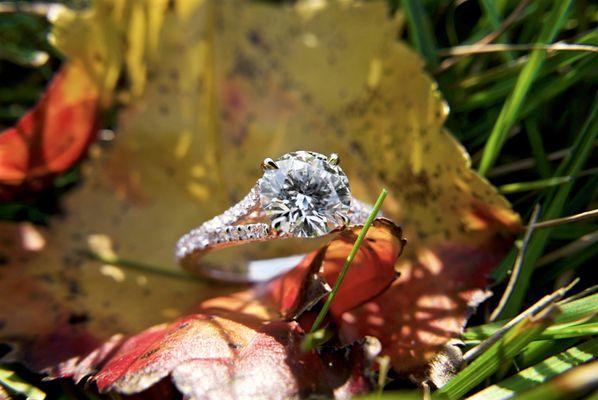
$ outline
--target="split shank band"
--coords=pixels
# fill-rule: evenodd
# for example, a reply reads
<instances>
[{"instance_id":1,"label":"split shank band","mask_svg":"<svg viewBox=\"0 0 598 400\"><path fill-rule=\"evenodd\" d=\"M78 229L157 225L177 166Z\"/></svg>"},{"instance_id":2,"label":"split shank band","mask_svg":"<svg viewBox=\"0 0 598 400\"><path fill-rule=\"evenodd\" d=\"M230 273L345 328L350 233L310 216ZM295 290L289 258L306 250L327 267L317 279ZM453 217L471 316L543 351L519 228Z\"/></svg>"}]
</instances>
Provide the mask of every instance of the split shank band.
<instances>
[{"instance_id":1,"label":"split shank band","mask_svg":"<svg viewBox=\"0 0 598 400\"><path fill-rule=\"evenodd\" d=\"M327 157L318 153L305 151L297 151L283 156L276 160L268 158L262 163L263 175L243 199L220 215L209 220L180 238L176 246L175 257L180 264L207 277L231 281L245 281L254 280L250 275L250 265L230 267L229 269L215 268L201 263L200 258L207 253L222 248L241 244L293 237L306 238L323 236L342 226L363 224L371 211L372 207L359 201L351 196L348 179L340 167L338 157L335 153Z\"/></svg>"}]
</instances>

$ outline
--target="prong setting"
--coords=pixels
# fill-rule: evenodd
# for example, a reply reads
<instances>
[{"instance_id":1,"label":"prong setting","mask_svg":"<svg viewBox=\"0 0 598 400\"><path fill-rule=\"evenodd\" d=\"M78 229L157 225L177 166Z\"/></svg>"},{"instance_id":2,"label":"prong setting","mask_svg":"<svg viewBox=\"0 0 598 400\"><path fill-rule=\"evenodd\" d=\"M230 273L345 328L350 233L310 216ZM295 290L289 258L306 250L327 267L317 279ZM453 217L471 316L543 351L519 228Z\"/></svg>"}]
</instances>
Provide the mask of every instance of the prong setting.
<instances>
[{"instance_id":1,"label":"prong setting","mask_svg":"<svg viewBox=\"0 0 598 400\"><path fill-rule=\"evenodd\" d=\"M343 213L340 213L339 215L342 222L344 226L348 226L350 223L350 219L348 215Z\"/></svg>"},{"instance_id":2,"label":"prong setting","mask_svg":"<svg viewBox=\"0 0 598 400\"><path fill-rule=\"evenodd\" d=\"M328 159L329 164L336 166L337 165L340 163L340 158L338 154L336 153L331 153Z\"/></svg>"},{"instance_id":3,"label":"prong setting","mask_svg":"<svg viewBox=\"0 0 598 400\"><path fill-rule=\"evenodd\" d=\"M261 165L262 170L266 171L267 170L274 170L279 169L278 165L270 158L265 158Z\"/></svg>"}]
</instances>

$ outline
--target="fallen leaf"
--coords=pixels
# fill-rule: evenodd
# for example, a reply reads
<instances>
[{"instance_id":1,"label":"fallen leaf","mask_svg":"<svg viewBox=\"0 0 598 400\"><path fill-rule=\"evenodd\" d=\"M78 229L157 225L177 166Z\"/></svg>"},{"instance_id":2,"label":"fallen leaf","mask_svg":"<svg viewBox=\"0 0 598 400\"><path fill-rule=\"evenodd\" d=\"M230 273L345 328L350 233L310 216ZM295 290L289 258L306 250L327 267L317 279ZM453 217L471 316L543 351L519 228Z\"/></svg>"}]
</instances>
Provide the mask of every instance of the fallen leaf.
<instances>
[{"instance_id":1,"label":"fallen leaf","mask_svg":"<svg viewBox=\"0 0 598 400\"><path fill-rule=\"evenodd\" d=\"M331 314L337 317L386 291L397 277L394 266L406 243L400 228L387 219L377 219L373 223L357 253L331 305ZM356 240L360 227L341 231L333 241L304 258L300 264L280 277L264 284L269 300L285 318L295 318L326 296L337 279L348 255ZM255 291L265 290L260 285ZM322 286L327 290L319 290Z\"/></svg>"},{"instance_id":2,"label":"fallen leaf","mask_svg":"<svg viewBox=\"0 0 598 400\"><path fill-rule=\"evenodd\" d=\"M341 336L347 343L367 335L374 336L382 342L383 354L390 355L394 368L400 373L422 373L428 364L445 345L453 339L459 338L467 320L477 305L491 294L484 289L488 283L488 274L500 260L500 256L507 249L505 241L496 236L490 243L497 248L471 247L455 243L446 245L442 247L417 249L414 256L398 262L397 269L402 273L389 290L366 304L341 316L337 321L340 326Z\"/></svg>"},{"instance_id":3,"label":"fallen leaf","mask_svg":"<svg viewBox=\"0 0 598 400\"><path fill-rule=\"evenodd\" d=\"M384 353L392 357L394 367L402 374L420 372L449 339L459 336L472 308L486 297L486 276L509 247L520 221L504 198L470 168L468 155L442 127L448 111L433 82L423 71L423 62L403 44L395 41L400 23L388 17L386 2L303 2L281 4L192 1L170 3L155 39L155 57L141 58L146 77L120 115L117 136L83 166L84 183L64 199L65 218L55 221L45 236L46 248L18 263L7 250L9 261L2 270L1 288L25 308L41 309L16 322L11 309L0 308L0 319L6 320L0 339L20 343L36 342L39 331L25 329L33 325L51 329L73 316L88 316L76 329L90 333L100 344L118 333L131 334L182 315L203 298L212 296L221 289L212 284L163 278L114 266L120 273L77 255L93 236L103 235L119 257L175 271L170 252L178 236L241 199L260 175L259 161L298 149L339 153L356 197L369 202L383 185L391 191L385 203L385 216L402 225L410 243L396 268L402 275L383 294L350 311L343 312L357 303L339 303L333 315L346 341L369 335L381 338ZM309 241L277 241L267 250L246 245L212 258L223 267L249 259L301 253L312 250ZM382 288L388 279L370 281L372 288ZM76 353L77 346L65 340L64 347ZM294 303L288 300L283 309L292 313ZM29 291L40 294L41 300L25 296ZM64 26L63 39L75 41ZM124 21L120 33L131 30Z\"/></svg>"},{"instance_id":4,"label":"fallen leaf","mask_svg":"<svg viewBox=\"0 0 598 400\"><path fill-rule=\"evenodd\" d=\"M82 158L90 142L95 138L98 126L99 106L99 92L80 63L72 62L65 65L54 77L39 102L20 119L15 126L0 132L0 199L9 199L14 196L15 192L33 188L38 188L49 182L48 178L66 170Z\"/></svg>"},{"instance_id":5,"label":"fallen leaf","mask_svg":"<svg viewBox=\"0 0 598 400\"><path fill-rule=\"evenodd\" d=\"M246 318L241 322L213 315L194 314L173 323L156 327L129 339L118 352L94 378L101 391L114 390L126 394L136 393L148 388L170 374L173 382L181 393L188 398L232 399L237 398L292 398L318 395L344 398L369 390L370 384L363 374L364 362L354 359L361 350L357 345L351 352L344 350L322 356L313 351L302 353L300 347L303 330L294 322L266 322L256 319ZM353 367L358 372L354 377Z\"/></svg>"},{"instance_id":6,"label":"fallen leaf","mask_svg":"<svg viewBox=\"0 0 598 400\"><path fill-rule=\"evenodd\" d=\"M170 324L157 326L127 340L93 378L101 391L114 390L126 394L138 393L169 376L182 394L190 398L289 398L319 395L330 397L345 397L367 391L370 387L364 350L360 344L353 343L346 348L301 352L300 345L308 326L289 320L285 304L294 304L294 316L298 317L324 298L325 292L313 298L307 288L315 281L327 282L333 275L337 275L361 227L343 230L327 245L311 254L296 268L271 281L240 292L203 301L198 307L199 313L190 315ZM394 265L404 246L400 228L387 220L375 220L346 277L349 284L360 276L365 278L363 287L358 288L350 284L335 297L332 310L337 312L339 306L352 308L385 290L395 278Z\"/></svg>"}]
</instances>

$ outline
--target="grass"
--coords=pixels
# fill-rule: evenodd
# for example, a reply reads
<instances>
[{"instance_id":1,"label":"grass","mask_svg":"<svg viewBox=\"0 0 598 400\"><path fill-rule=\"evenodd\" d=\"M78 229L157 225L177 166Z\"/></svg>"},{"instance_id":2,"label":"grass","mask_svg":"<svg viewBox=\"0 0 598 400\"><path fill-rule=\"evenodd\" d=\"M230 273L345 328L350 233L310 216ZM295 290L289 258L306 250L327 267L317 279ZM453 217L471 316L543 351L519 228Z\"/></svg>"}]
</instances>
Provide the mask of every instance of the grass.
<instances>
[{"instance_id":1,"label":"grass","mask_svg":"<svg viewBox=\"0 0 598 400\"><path fill-rule=\"evenodd\" d=\"M310 331L312 334L317 331L324 320L331 305L333 300L337 293L351 264L353 261L369 229L377 215L388 193L386 189L382 189L370 213L358 235L358 236L352 248L345 261L337 279L326 301L322 307L315 320Z\"/></svg>"},{"instance_id":2,"label":"grass","mask_svg":"<svg viewBox=\"0 0 598 400\"><path fill-rule=\"evenodd\" d=\"M446 125L471 153L474 167L500 189L526 221L530 220L535 204L541 205L538 222L521 252L515 246L492 276L497 280L492 289L496 294L472 319L464 334L465 350L469 351L495 333L539 299L579 277L579 282L569 293L579 292L595 284L594 271L598 246L576 246L598 231L596 215L598 177L595 172L598 125L597 69L598 53L597 4L586 0L570 1L473 0L462 2L442 0L389 0L389 12L402 11L405 23L402 39L421 55L451 109ZM498 340L471 359L468 365L434 396L453 398L474 395L476 399L497 399L516 394L524 398L582 397L596 387L596 364L587 364L596 354L598 299L591 291L571 300L553 299L541 316L524 318L505 332ZM0 19L0 126L9 126L34 102L59 61L45 41L46 23L44 19L20 14L4 14ZM56 211L55 201L79 176L74 169L63 176L43 198L0 205L0 218L26 220L43 223ZM5 386L12 384L12 391L46 389L50 385L31 378L29 385L4 366L0 371ZM397 390L410 386L391 381L382 394L370 398L396 398ZM556 43L589 46L595 51L556 49L552 44ZM31 64L39 52L50 54L50 62L40 67ZM517 262L519 266L515 277L509 273ZM484 43L504 45L498 48L484 47ZM402 395L422 398L418 391ZM487 322L485 315L497 317L495 322ZM562 218L583 213L584 218Z\"/></svg>"}]
</instances>

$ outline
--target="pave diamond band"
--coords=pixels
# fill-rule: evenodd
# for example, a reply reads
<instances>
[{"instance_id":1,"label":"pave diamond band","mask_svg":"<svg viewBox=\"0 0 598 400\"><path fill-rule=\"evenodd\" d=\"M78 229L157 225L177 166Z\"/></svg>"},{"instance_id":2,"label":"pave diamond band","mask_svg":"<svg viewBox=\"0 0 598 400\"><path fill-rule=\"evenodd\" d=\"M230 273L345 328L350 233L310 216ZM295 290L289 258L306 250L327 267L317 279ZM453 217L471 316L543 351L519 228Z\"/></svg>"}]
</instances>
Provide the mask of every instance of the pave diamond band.
<instances>
[{"instance_id":1,"label":"pave diamond band","mask_svg":"<svg viewBox=\"0 0 598 400\"><path fill-rule=\"evenodd\" d=\"M326 235L335 229L348 224L363 224L371 211L371 206L361 202L351 196L347 177L338 165L338 157L334 154L328 157L312 152L300 151L287 154L276 160L266 159L262 164L264 174L246 196L238 203L180 238L176 246L175 256L180 264L203 275L214 278L232 281L243 281L254 280L248 270L248 266L230 268L225 271L221 268L215 269L201 263L200 258L207 253L219 249L241 244L293 237L318 237ZM296 260L288 258L288 262L296 262Z\"/></svg>"}]
</instances>

